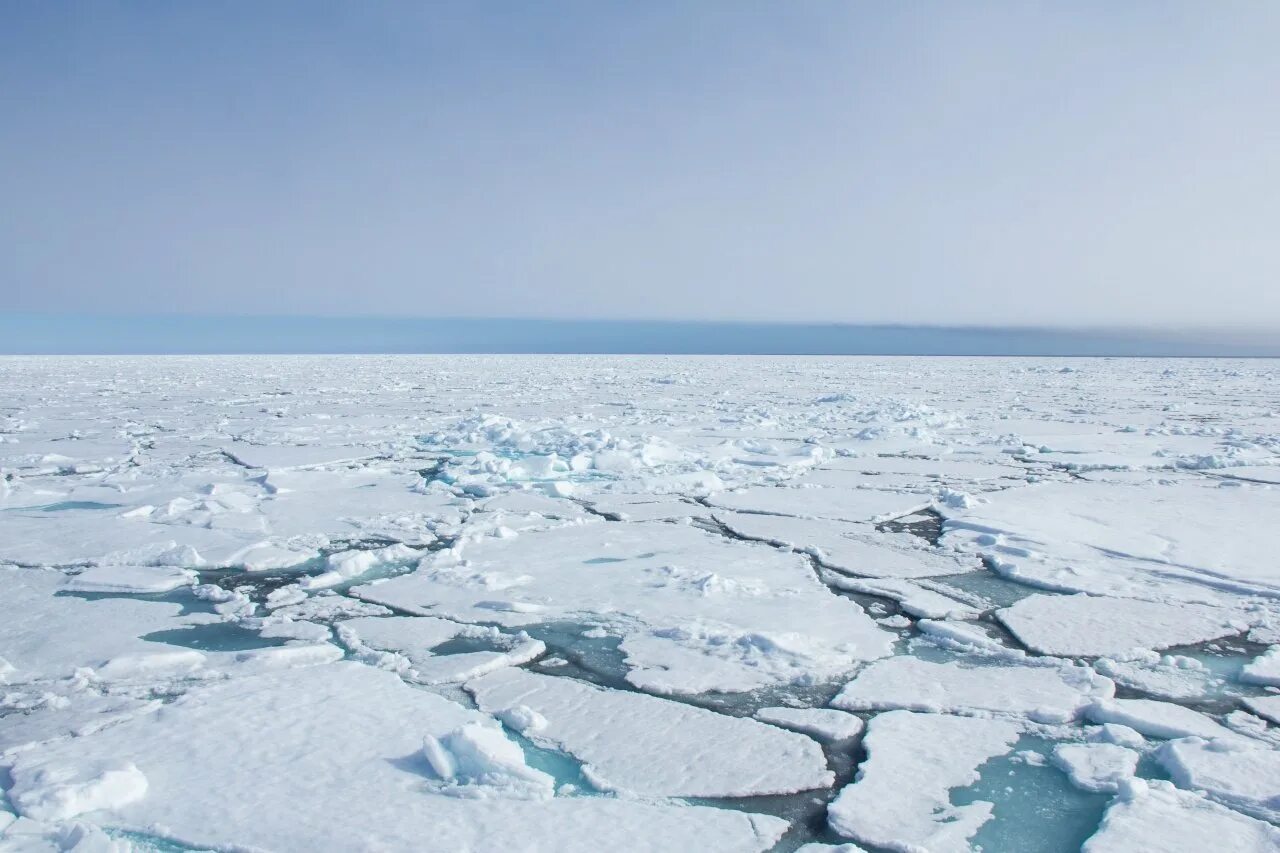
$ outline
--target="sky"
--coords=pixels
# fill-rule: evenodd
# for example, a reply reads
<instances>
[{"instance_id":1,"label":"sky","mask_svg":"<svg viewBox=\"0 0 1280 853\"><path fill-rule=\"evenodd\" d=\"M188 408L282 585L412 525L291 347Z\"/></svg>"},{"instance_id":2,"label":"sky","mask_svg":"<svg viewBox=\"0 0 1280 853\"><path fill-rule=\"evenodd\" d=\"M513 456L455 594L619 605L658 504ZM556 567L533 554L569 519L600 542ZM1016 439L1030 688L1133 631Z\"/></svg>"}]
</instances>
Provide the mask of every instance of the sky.
<instances>
[{"instance_id":1,"label":"sky","mask_svg":"<svg viewBox=\"0 0 1280 853\"><path fill-rule=\"evenodd\" d=\"M94 314L286 315L1090 326L1280 329L1280 2L1264 2L770 2L569 2L98 2L0 3L0 311Z\"/></svg>"}]
</instances>

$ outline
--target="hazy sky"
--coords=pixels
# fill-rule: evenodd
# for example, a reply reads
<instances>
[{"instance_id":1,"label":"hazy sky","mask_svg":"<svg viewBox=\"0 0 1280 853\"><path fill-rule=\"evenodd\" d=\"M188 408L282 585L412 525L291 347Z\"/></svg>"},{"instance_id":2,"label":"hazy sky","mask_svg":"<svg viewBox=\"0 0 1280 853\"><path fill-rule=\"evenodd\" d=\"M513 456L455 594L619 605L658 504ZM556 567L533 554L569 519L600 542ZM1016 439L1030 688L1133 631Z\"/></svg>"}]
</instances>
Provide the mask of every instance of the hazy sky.
<instances>
[{"instance_id":1,"label":"hazy sky","mask_svg":"<svg viewBox=\"0 0 1280 853\"><path fill-rule=\"evenodd\" d=\"M1280 326L1280 2L1199 2L642 2L20 2L0 3L0 310L670 318L956 323Z\"/></svg>"}]
</instances>

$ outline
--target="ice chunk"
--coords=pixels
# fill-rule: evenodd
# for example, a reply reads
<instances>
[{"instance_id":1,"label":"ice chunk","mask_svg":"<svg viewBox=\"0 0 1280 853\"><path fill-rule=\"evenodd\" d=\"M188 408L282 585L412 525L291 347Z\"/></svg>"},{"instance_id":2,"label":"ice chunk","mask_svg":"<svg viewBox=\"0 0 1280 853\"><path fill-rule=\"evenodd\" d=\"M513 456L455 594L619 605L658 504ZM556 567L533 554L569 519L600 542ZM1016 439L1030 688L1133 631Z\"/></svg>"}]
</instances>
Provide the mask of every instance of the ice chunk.
<instances>
[{"instance_id":1,"label":"ice chunk","mask_svg":"<svg viewBox=\"0 0 1280 853\"><path fill-rule=\"evenodd\" d=\"M1159 851L1163 853L1200 853L1217 850L1239 853L1271 853L1280 848L1280 829L1213 803L1196 794L1177 790L1167 782L1144 783L1140 780L1131 780L1107 811L1098 832L1085 843L1081 853L1130 853L1141 850Z\"/></svg>"},{"instance_id":2,"label":"ice chunk","mask_svg":"<svg viewBox=\"0 0 1280 853\"><path fill-rule=\"evenodd\" d=\"M1276 724L1280 724L1280 695L1272 695L1274 696L1244 698L1244 703L1255 713Z\"/></svg>"},{"instance_id":3,"label":"ice chunk","mask_svg":"<svg viewBox=\"0 0 1280 853\"><path fill-rule=\"evenodd\" d=\"M506 666L520 665L541 656L546 646L522 633L516 636L505 635L493 628L482 628L431 617L369 617L349 620L339 624L338 631L344 643L363 654L367 660L397 671L409 680L428 685L465 681ZM443 655L433 654L432 648L458 636L487 640L502 650L482 650Z\"/></svg>"},{"instance_id":4,"label":"ice chunk","mask_svg":"<svg viewBox=\"0 0 1280 853\"><path fill-rule=\"evenodd\" d=\"M957 662L935 663L915 658L900 656L876 662L863 669L831 702L834 707L850 710L908 709L917 711L959 713L1003 713L1024 715L1038 722L1065 722L1073 719L1096 698L1113 695L1113 684L1088 668L1065 663L1047 666L979 664L969 665Z\"/></svg>"},{"instance_id":5,"label":"ice chunk","mask_svg":"<svg viewBox=\"0 0 1280 853\"><path fill-rule=\"evenodd\" d=\"M422 552L402 544L396 544L382 548L365 550L349 550L329 555L326 560L327 570L321 574L307 577L300 580L299 584L302 589L313 590L335 586L381 567L397 562L407 561L418 557Z\"/></svg>"},{"instance_id":6,"label":"ice chunk","mask_svg":"<svg viewBox=\"0 0 1280 853\"><path fill-rule=\"evenodd\" d=\"M1032 595L996 613L997 617L1027 646L1040 653L1061 656L1099 656L1126 657L1142 651L1196 643L1238 633L1249 627L1235 611L1205 605L1157 602L1083 595L1060 596Z\"/></svg>"},{"instance_id":7,"label":"ice chunk","mask_svg":"<svg viewBox=\"0 0 1280 853\"><path fill-rule=\"evenodd\" d=\"M641 694L602 688L569 678L535 674L508 668L466 683L466 687L483 710L500 714L521 705L545 718L545 726L526 733L534 742L567 751L584 763L583 772L598 788L657 796L732 797L787 793L830 785L833 779L819 745L808 737L744 718L730 717L697 707Z\"/></svg>"},{"instance_id":8,"label":"ice chunk","mask_svg":"<svg viewBox=\"0 0 1280 853\"><path fill-rule=\"evenodd\" d=\"M1099 742L1107 743L1139 750L1143 749L1146 744L1145 738L1136 730L1128 726L1116 723L1105 723L1098 727L1096 737Z\"/></svg>"},{"instance_id":9,"label":"ice chunk","mask_svg":"<svg viewBox=\"0 0 1280 853\"><path fill-rule=\"evenodd\" d=\"M90 567L68 579L63 587L69 591L99 593L138 593L147 594L162 593L193 584L197 577L196 572L183 568L148 566L113 566Z\"/></svg>"},{"instance_id":10,"label":"ice chunk","mask_svg":"<svg viewBox=\"0 0 1280 853\"><path fill-rule=\"evenodd\" d=\"M122 807L143 798L147 791L147 778L132 762L105 759L83 762L38 759L19 761L12 770L13 783L7 794L20 814L38 821L63 821L87 812Z\"/></svg>"},{"instance_id":11,"label":"ice chunk","mask_svg":"<svg viewBox=\"0 0 1280 853\"><path fill-rule=\"evenodd\" d=\"M1086 716L1095 723L1118 723L1129 727L1144 735L1163 739L1196 736L1213 739L1218 738L1238 739L1238 736L1206 715L1173 703L1141 699L1103 699L1095 702L1086 709Z\"/></svg>"},{"instance_id":12,"label":"ice chunk","mask_svg":"<svg viewBox=\"0 0 1280 853\"><path fill-rule=\"evenodd\" d=\"M507 738L498 728L477 723L468 723L438 737L429 734L425 737L423 753L436 775L444 782L449 783L468 794L477 786L531 798L549 798L554 794L555 780L550 775L529 767L519 746Z\"/></svg>"},{"instance_id":13,"label":"ice chunk","mask_svg":"<svg viewBox=\"0 0 1280 853\"><path fill-rule=\"evenodd\" d=\"M1208 742L1199 736L1167 742L1156 753L1157 759L1179 786L1205 792L1213 799L1237 810L1274 823L1280 821L1280 751L1255 742L1217 740Z\"/></svg>"},{"instance_id":14,"label":"ice chunk","mask_svg":"<svg viewBox=\"0 0 1280 853\"><path fill-rule=\"evenodd\" d=\"M961 807L950 804L950 791L978 780L977 768L988 759L1007 753L1018 739L1018 726L1012 722L898 711L878 715L869 722L863 743L869 757L861 764L856 782L844 788L828 808L828 823L835 833L867 844L899 851L927 850L931 853L957 853L970 850L967 840L991 817L992 803L979 801Z\"/></svg>"},{"instance_id":15,"label":"ice chunk","mask_svg":"<svg viewBox=\"0 0 1280 853\"><path fill-rule=\"evenodd\" d=\"M1274 646L1265 653L1243 667L1239 676L1241 681L1272 686L1280 686L1280 646Z\"/></svg>"},{"instance_id":16,"label":"ice chunk","mask_svg":"<svg viewBox=\"0 0 1280 853\"><path fill-rule=\"evenodd\" d=\"M1194 658L1166 655L1157 659L1153 652L1150 658L1130 661L1119 661L1103 658L1094 662L1094 668L1123 686L1137 689L1149 694L1177 700L1193 699L1217 693L1223 688L1224 684L1209 668Z\"/></svg>"},{"instance_id":17,"label":"ice chunk","mask_svg":"<svg viewBox=\"0 0 1280 853\"><path fill-rule=\"evenodd\" d=\"M778 707L766 707L756 711L755 718L763 722L806 734L823 741L838 741L852 739L862 732L864 724L861 718L846 712L833 709Z\"/></svg>"},{"instance_id":18,"label":"ice chunk","mask_svg":"<svg viewBox=\"0 0 1280 853\"><path fill-rule=\"evenodd\" d=\"M1073 784L1085 791L1096 792L1113 792L1118 790L1121 782L1135 775L1140 754L1131 749L1109 743L1089 743L1085 744L1061 744L1055 747L1052 760L1070 777Z\"/></svg>"}]
</instances>

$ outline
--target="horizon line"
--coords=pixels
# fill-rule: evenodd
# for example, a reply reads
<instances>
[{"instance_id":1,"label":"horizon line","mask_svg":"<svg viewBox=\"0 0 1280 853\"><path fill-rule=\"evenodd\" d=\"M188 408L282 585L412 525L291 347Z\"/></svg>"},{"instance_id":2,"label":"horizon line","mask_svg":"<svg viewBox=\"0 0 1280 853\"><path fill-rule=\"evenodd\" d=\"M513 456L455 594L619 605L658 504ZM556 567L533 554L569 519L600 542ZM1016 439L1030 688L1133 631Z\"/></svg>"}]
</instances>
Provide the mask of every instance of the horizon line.
<instances>
[{"instance_id":1,"label":"horizon line","mask_svg":"<svg viewBox=\"0 0 1280 853\"><path fill-rule=\"evenodd\" d=\"M1280 357L1280 333L1262 328L1104 326L992 325L606 318L437 317L374 315L183 314L0 312L0 353L13 355L388 354L780 355L922 355L1060 357Z\"/></svg>"}]
</instances>

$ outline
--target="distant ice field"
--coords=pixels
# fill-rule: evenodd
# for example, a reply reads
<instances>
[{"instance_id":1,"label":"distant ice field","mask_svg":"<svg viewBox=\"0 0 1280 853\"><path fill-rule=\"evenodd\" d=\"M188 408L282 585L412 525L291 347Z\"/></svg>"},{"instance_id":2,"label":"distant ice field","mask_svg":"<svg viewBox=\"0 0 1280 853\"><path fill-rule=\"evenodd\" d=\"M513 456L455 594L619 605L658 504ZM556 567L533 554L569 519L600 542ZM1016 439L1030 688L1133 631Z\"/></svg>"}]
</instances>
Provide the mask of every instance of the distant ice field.
<instances>
[{"instance_id":1,"label":"distant ice field","mask_svg":"<svg viewBox=\"0 0 1280 853\"><path fill-rule=\"evenodd\" d=\"M1280 362L1274 360L608 356L0 357L0 850L787 851L1131 851L1280 851Z\"/></svg>"}]
</instances>

